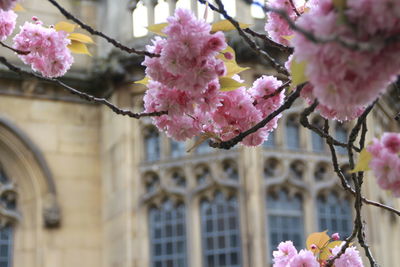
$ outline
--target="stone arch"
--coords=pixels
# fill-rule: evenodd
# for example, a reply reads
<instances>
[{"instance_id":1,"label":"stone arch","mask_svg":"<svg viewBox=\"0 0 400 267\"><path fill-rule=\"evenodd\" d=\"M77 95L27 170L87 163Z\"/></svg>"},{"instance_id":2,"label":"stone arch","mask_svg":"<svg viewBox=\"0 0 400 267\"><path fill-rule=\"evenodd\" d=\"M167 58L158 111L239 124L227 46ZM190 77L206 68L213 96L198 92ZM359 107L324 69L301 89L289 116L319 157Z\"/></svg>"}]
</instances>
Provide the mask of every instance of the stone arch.
<instances>
[{"instance_id":1,"label":"stone arch","mask_svg":"<svg viewBox=\"0 0 400 267\"><path fill-rule=\"evenodd\" d=\"M61 221L61 214L59 205L57 199L57 194L56 187L52 173L43 154L36 144L32 141L26 133L5 117L0 116L0 161L8 177L15 182L18 188L21 200L26 201L30 200L30 209L37 210L36 214L41 214L42 218L35 218L36 223L47 228L55 228L59 226ZM29 213L34 212L30 210Z\"/></svg>"}]
</instances>

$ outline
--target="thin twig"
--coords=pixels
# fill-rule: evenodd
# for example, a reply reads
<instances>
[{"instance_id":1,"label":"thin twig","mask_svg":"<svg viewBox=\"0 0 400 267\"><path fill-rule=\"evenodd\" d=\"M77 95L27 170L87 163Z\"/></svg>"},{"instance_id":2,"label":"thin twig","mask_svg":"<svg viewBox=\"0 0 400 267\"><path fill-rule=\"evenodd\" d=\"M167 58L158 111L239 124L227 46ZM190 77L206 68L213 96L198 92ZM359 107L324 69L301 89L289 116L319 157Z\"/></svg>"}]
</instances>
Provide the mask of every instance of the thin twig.
<instances>
[{"instance_id":1,"label":"thin twig","mask_svg":"<svg viewBox=\"0 0 400 267\"><path fill-rule=\"evenodd\" d=\"M6 48L11 50L16 53L22 55L26 55L30 53L30 51L24 51L16 49L0 41L0 45Z\"/></svg>"},{"instance_id":2,"label":"thin twig","mask_svg":"<svg viewBox=\"0 0 400 267\"><path fill-rule=\"evenodd\" d=\"M104 39L108 42L110 43L121 50L132 54L132 53L145 56L154 57L158 57L159 55L152 53L151 53L147 51L137 50L133 48L130 48L124 45L118 41L99 31L94 29L77 18L65 9L55 0L48 0L51 4L57 8L66 18L76 23L82 28L89 32L90 34L98 36Z\"/></svg>"},{"instance_id":3,"label":"thin twig","mask_svg":"<svg viewBox=\"0 0 400 267\"><path fill-rule=\"evenodd\" d=\"M10 70L18 74L30 76L45 81L58 84L59 85L72 94L76 95L85 100L96 103L104 105L111 109L114 113L138 119L142 117L160 116L168 113L164 111L158 112L144 113L135 113L129 110L123 109L120 108L103 98L99 98L78 90L72 87L57 79L44 77L36 73L26 71L14 65L7 61L5 57L0 56L0 62L4 65Z\"/></svg>"},{"instance_id":4,"label":"thin twig","mask_svg":"<svg viewBox=\"0 0 400 267\"><path fill-rule=\"evenodd\" d=\"M289 76L289 74L285 67L284 67L280 64L269 54L265 51L263 50L252 40L249 37L241 28L238 21L237 21L228 14L224 8L224 6L221 0L215 0L215 3L216 1L218 7L217 7L205 0L198 0L199 2L203 4L207 4L211 9L219 13L226 19L232 23L232 24L236 29L239 34L245 41L255 52L263 57L277 72L282 74L286 76Z\"/></svg>"},{"instance_id":5,"label":"thin twig","mask_svg":"<svg viewBox=\"0 0 400 267\"><path fill-rule=\"evenodd\" d=\"M293 53L294 49L291 47L280 44L272 40L265 34L263 34L256 32L249 28L244 28L243 31L249 34L253 37L259 38L259 39L263 40L266 44L268 46L279 49L280 50L283 52L290 53L290 54Z\"/></svg>"}]
</instances>

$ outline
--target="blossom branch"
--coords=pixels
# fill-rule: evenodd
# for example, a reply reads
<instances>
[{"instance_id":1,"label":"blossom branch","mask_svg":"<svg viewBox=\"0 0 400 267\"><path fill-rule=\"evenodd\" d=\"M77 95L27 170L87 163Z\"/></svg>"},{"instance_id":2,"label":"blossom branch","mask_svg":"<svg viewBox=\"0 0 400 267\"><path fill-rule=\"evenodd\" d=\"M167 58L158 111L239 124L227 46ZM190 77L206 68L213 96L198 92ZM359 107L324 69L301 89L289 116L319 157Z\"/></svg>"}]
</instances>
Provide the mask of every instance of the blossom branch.
<instances>
[{"instance_id":1,"label":"blossom branch","mask_svg":"<svg viewBox=\"0 0 400 267\"><path fill-rule=\"evenodd\" d=\"M294 49L291 47L280 44L276 42L275 42L269 38L268 37L267 35L256 32L249 28L245 28L247 29L243 29L243 31L249 34L253 37L255 37L265 41L266 44L271 47L276 48L284 52L291 53L293 53Z\"/></svg>"},{"instance_id":2,"label":"blossom branch","mask_svg":"<svg viewBox=\"0 0 400 267\"><path fill-rule=\"evenodd\" d=\"M155 57L160 56L153 53L147 52L148 51L137 50L133 48L130 48L124 45L118 41L97 30L94 29L80 20L65 9L55 0L48 0L51 4L57 8L66 18L74 22L80 26L82 28L89 32L90 34L98 36L104 39L108 42L110 43L117 48L128 53L132 53L140 55L152 57Z\"/></svg>"},{"instance_id":3,"label":"blossom branch","mask_svg":"<svg viewBox=\"0 0 400 267\"><path fill-rule=\"evenodd\" d=\"M144 112L140 113L135 113L130 110L120 108L115 105L107 100L103 98L99 98L78 90L72 87L57 79L44 77L36 73L26 71L12 64L4 57L0 56L0 63L6 66L10 70L18 74L23 75L34 77L41 80L54 83L59 85L72 94L76 95L85 100L99 104L105 105L109 108L115 113L119 115L127 116L133 118L138 119L142 117L160 116L168 113L164 111L147 113Z\"/></svg>"},{"instance_id":4,"label":"blossom branch","mask_svg":"<svg viewBox=\"0 0 400 267\"><path fill-rule=\"evenodd\" d=\"M6 48L11 50L16 53L22 55L26 55L30 53L30 51L22 51L14 48L0 41L0 45Z\"/></svg>"},{"instance_id":5,"label":"blossom branch","mask_svg":"<svg viewBox=\"0 0 400 267\"><path fill-rule=\"evenodd\" d=\"M241 133L229 140L220 142L215 142L211 140L209 142L210 146L216 148L225 149L229 149L231 148L243 140L247 136L257 131L263 127L269 122L284 111L290 108L294 102L300 95L301 91L305 84L299 86L290 94L282 105L277 109L261 121L251 128Z\"/></svg>"}]
</instances>

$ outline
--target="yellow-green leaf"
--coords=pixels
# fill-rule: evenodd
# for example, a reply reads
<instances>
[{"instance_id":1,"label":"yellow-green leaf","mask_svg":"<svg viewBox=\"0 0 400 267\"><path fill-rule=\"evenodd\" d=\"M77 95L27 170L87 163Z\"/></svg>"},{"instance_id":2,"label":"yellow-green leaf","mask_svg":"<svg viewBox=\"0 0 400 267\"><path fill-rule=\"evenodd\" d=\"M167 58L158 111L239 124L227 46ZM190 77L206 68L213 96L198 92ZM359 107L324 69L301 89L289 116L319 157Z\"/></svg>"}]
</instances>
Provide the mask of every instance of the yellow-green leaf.
<instances>
[{"instance_id":1,"label":"yellow-green leaf","mask_svg":"<svg viewBox=\"0 0 400 267\"><path fill-rule=\"evenodd\" d=\"M232 91L237 89L243 86L245 86L245 84L239 82L229 77L224 76L226 77L221 77L219 78L220 88L221 91Z\"/></svg>"},{"instance_id":2,"label":"yellow-green leaf","mask_svg":"<svg viewBox=\"0 0 400 267\"><path fill-rule=\"evenodd\" d=\"M331 238L327 235L326 231L322 232L318 232L310 234L307 239L306 244L306 248L309 250L311 250L311 245L313 245L313 244L317 246L317 251L312 251L315 253L317 252L325 246L326 246L330 239Z\"/></svg>"},{"instance_id":3,"label":"yellow-green leaf","mask_svg":"<svg viewBox=\"0 0 400 267\"><path fill-rule=\"evenodd\" d=\"M224 61L224 62L235 61L235 52L233 48L229 46L227 46L224 50L223 49L217 57L218 58ZM229 60L223 55L226 53L231 53L233 56L233 58Z\"/></svg>"},{"instance_id":4,"label":"yellow-green leaf","mask_svg":"<svg viewBox=\"0 0 400 267\"><path fill-rule=\"evenodd\" d=\"M294 35L293 33L292 35L288 35L280 36L283 38L287 40L287 41L291 41L293 39Z\"/></svg>"},{"instance_id":5,"label":"yellow-green leaf","mask_svg":"<svg viewBox=\"0 0 400 267\"><path fill-rule=\"evenodd\" d=\"M168 27L168 23L161 23L159 24L154 24L147 27L147 28L149 31L161 36L167 36L166 34L161 31L164 29L167 25Z\"/></svg>"},{"instance_id":6,"label":"yellow-green leaf","mask_svg":"<svg viewBox=\"0 0 400 267\"><path fill-rule=\"evenodd\" d=\"M347 0L333 0L332 3L333 1L333 6L339 11L343 11L345 9L347 4Z\"/></svg>"},{"instance_id":7,"label":"yellow-green leaf","mask_svg":"<svg viewBox=\"0 0 400 267\"><path fill-rule=\"evenodd\" d=\"M215 140L221 141L221 139L214 133L208 132L204 132L206 133L201 134L193 146L189 148L187 152L189 153L191 152L204 142L209 139L212 138L217 139Z\"/></svg>"},{"instance_id":8,"label":"yellow-green leaf","mask_svg":"<svg viewBox=\"0 0 400 267\"><path fill-rule=\"evenodd\" d=\"M70 33L68 37L69 39L83 43L94 43L94 42L90 36L84 34L78 33Z\"/></svg>"},{"instance_id":9,"label":"yellow-green leaf","mask_svg":"<svg viewBox=\"0 0 400 267\"><path fill-rule=\"evenodd\" d=\"M72 53L81 54L86 54L90 56L92 56L87 47L86 44L76 41L72 40L71 42L72 43L68 45L68 47L71 51Z\"/></svg>"},{"instance_id":10,"label":"yellow-green leaf","mask_svg":"<svg viewBox=\"0 0 400 267\"><path fill-rule=\"evenodd\" d=\"M72 33L78 25L70 23L69 22L61 21L54 25L55 30L60 31L64 31L70 33Z\"/></svg>"},{"instance_id":11,"label":"yellow-green leaf","mask_svg":"<svg viewBox=\"0 0 400 267\"><path fill-rule=\"evenodd\" d=\"M236 29L235 27L230 21L226 20L222 20L212 24L212 27L211 32L224 31L230 31ZM238 22L241 29L249 28L252 25L248 24Z\"/></svg>"},{"instance_id":12,"label":"yellow-green leaf","mask_svg":"<svg viewBox=\"0 0 400 267\"><path fill-rule=\"evenodd\" d=\"M14 8L13 11L18 12L22 12L26 11L23 7L22 5L17 3Z\"/></svg>"},{"instance_id":13,"label":"yellow-green leaf","mask_svg":"<svg viewBox=\"0 0 400 267\"><path fill-rule=\"evenodd\" d=\"M307 81L308 80L305 73L307 62L303 61L299 62L295 60L297 59L293 57L293 58L290 64L290 69L292 82L291 85L292 87L296 87L296 86L301 84Z\"/></svg>"},{"instance_id":14,"label":"yellow-green leaf","mask_svg":"<svg viewBox=\"0 0 400 267\"><path fill-rule=\"evenodd\" d=\"M372 158L372 154L365 149L367 148L365 148L360 152L358 161L354 169L349 172L352 173L359 172L363 171L366 171L370 169L369 166L369 164Z\"/></svg>"},{"instance_id":15,"label":"yellow-green leaf","mask_svg":"<svg viewBox=\"0 0 400 267\"><path fill-rule=\"evenodd\" d=\"M251 69L248 67L241 67L234 61L227 61L229 62L225 62L225 64L227 71L226 77L232 77L234 75L246 70Z\"/></svg>"},{"instance_id":16,"label":"yellow-green leaf","mask_svg":"<svg viewBox=\"0 0 400 267\"><path fill-rule=\"evenodd\" d=\"M141 80L133 82L136 84L141 84L146 85L148 84L150 80L148 76L146 76Z\"/></svg>"},{"instance_id":17,"label":"yellow-green leaf","mask_svg":"<svg viewBox=\"0 0 400 267\"><path fill-rule=\"evenodd\" d=\"M319 255L319 259L322 260L327 260L332 254L331 252L333 248L334 248L341 245L343 241L339 241L339 240L337 241L333 241L326 245L321 251Z\"/></svg>"}]
</instances>

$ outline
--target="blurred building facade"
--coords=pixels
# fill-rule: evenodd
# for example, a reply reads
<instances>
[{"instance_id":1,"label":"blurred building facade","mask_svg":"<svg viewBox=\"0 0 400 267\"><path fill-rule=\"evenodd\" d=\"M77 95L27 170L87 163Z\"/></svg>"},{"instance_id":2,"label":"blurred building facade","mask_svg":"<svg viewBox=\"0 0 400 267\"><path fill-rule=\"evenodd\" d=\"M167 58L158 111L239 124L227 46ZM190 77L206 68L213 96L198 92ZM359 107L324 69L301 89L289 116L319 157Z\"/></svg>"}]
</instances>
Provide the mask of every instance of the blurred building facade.
<instances>
[{"instance_id":1,"label":"blurred building facade","mask_svg":"<svg viewBox=\"0 0 400 267\"><path fill-rule=\"evenodd\" d=\"M343 237L352 231L353 199L342 190L330 164L330 153L321 139L299 125L299 115L305 106L299 100L280 120L278 128L263 146L256 148L237 147L228 151L214 150L203 144L190 154L186 152L196 140L184 143L174 142L156 130L149 119L139 121L114 114L105 107L89 103L69 94L53 84L22 78L1 67L0 77L0 267L65 267L70 266L101 267L223 267L263 267L271 265L271 253L280 241L292 239L299 248L305 247L305 236L316 231L339 232ZM144 86L131 84L143 77L143 69L140 65L141 58L119 52L101 40L96 40L97 45L91 48L94 58L77 56L75 65L65 78L66 82L83 91L108 98L120 107L141 111ZM177 7L189 7L202 17L205 9L194 0L140 1L115 0L105 1L64 1L58 1L74 14L126 44L141 47L150 40L143 26L161 22ZM363 205L363 214L367 224L366 231L368 242L382 266L396 266L400 259L395 252L400 250L400 235L399 218L381 209ZM381 100L369 121L368 139L385 131L397 131L392 99L388 97ZM243 73L244 79L250 82L260 75L272 72L263 62L258 62L246 46L232 34L229 38L236 50L242 65L252 66L252 70ZM23 4L28 12L20 14L20 23L34 14L49 25L64 19L47 1L25 0ZM241 21L262 26L261 13L241 0L225 2L229 11ZM377 188L373 177L367 177L364 184L364 196L396 208L400 206L389 194ZM349 125L332 122L330 126L333 135L342 141L347 139ZM346 155L338 148L341 164L345 169ZM1 51L18 65L18 59L10 53ZM209 12L208 20L218 20L219 16ZM317 126L322 120L315 115L311 120Z\"/></svg>"}]
</instances>

